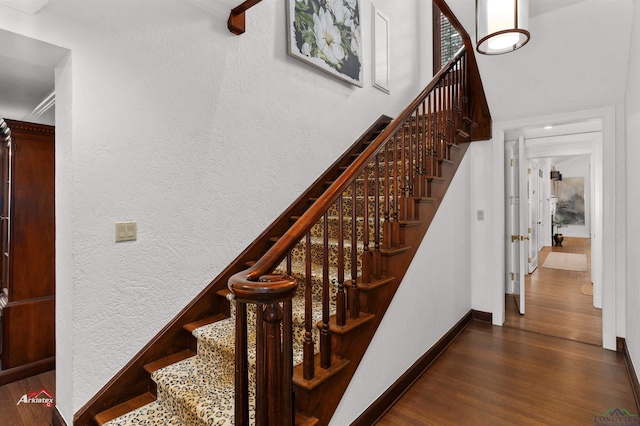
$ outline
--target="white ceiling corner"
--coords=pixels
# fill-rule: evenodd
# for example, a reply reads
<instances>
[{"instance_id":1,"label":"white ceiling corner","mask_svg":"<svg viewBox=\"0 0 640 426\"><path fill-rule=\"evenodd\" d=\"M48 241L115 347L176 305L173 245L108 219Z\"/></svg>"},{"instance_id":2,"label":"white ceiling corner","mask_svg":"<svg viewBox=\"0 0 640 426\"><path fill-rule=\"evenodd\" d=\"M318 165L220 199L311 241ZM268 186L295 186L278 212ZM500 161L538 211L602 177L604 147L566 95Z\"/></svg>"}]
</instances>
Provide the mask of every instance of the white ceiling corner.
<instances>
[{"instance_id":1,"label":"white ceiling corner","mask_svg":"<svg viewBox=\"0 0 640 426\"><path fill-rule=\"evenodd\" d=\"M4 5L21 11L27 13L32 14L36 14L41 10L48 4L49 0L0 0L0 5Z\"/></svg>"}]
</instances>

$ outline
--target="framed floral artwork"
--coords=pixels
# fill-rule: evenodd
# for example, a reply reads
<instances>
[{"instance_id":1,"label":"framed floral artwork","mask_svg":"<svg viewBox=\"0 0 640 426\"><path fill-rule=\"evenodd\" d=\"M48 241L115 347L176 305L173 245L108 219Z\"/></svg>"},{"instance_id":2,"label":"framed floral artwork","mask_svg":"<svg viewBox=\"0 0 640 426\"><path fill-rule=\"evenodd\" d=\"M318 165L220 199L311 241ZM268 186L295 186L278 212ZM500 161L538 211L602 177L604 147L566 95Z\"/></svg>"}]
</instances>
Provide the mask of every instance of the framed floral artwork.
<instances>
[{"instance_id":1,"label":"framed floral artwork","mask_svg":"<svg viewBox=\"0 0 640 426\"><path fill-rule=\"evenodd\" d=\"M362 87L363 83L361 30L360 25L360 0L288 0L289 41L289 54L318 68L350 83Z\"/></svg>"}]
</instances>

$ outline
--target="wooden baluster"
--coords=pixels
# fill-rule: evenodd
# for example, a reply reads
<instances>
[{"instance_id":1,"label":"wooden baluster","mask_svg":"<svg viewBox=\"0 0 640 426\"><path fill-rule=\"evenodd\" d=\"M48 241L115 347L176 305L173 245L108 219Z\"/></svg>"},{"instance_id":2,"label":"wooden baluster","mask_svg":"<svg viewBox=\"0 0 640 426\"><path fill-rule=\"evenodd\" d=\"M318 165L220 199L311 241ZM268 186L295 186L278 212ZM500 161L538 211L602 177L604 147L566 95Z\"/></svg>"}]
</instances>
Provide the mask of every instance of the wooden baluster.
<instances>
[{"instance_id":1,"label":"wooden baluster","mask_svg":"<svg viewBox=\"0 0 640 426\"><path fill-rule=\"evenodd\" d=\"M410 120L409 132L407 141L408 151L408 197L412 198L414 194L413 182L414 170L414 151L413 149L416 137L417 121L417 109L411 116ZM407 217L407 219L411 219L411 217Z\"/></svg>"},{"instance_id":2,"label":"wooden baluster","mask_svg":"<svg viewBox=\"0 0 640 426\"><path fill-rule=\"evenodd\" d=\"M426 100L423 100L419 108L419 120L420 124L419 128L417 149L416 172L416 176L414 185L417 197L421 198L425 196L424 187L424 175L426 159L426 135L427 125L425 117L426 109Z\"/></svg>"},{"instance_id":3,"label":"wooden baluster","mask_svg":"<svg viewBox=\"0 0 640 426\"><path fill-rule=\"evenodd\" d=\"M267 355L266 348L265 335L264 312L265 305L259 304L256 307L256 393L259 395L267 395L268 384L267 375L268 374L265 362L265 356L260 356L263 354ZM266 425L267 417L267 412L270 408L266 403L266 397L265 399L256 400L256 424L261 425Z\"/></svg>"},{"instance_id":4,"label":"wooden baluster","mask_svg":"<svg viewBox=\"0 0 640 426\"><path fill-rule=\"evenodd\" d=\"M291 251L287 254L286 261L286 274L290 276L291 276L292 272L292 253Z\"/></svg>"},{"instance_id":5,"label":"wooden baluster","mask_svg":"<svg viewBox=\"0 0 640 426\"><path fill-rule=\"evenodd\" d=\"M382 266L381 264L380 241L380 224L381 226L380 217L380 158L381 154L376 154L375 158L374 179L374 226L374 242L373 265L373 277L378 280L381 276L381 270Z\"/></svg>"},{"instance_id":6,"label":"wooden baluster","mask_svg":"<svg viewBox=\"0 0 640 426\"><path fill-rule=\"evenodd\" d=\"M236 300L236 307L235 368L235 421L237 425L249 425L249 390L248 371L247 320L247 313L246 304Z\"/></svg>"},{"instance_id":7,"label":"wooden baluster","mask_svg":"<svg viewBox=\"0 0 640 426\"><path fill-rule=\"evenodd\" d=\"M338 198L337 202L338 212L338 266L337 264L338 272L338 291L336 301L336 321L338 326L344 326L346 323L346 302L344 280L344 229L343 206L343 195L341 194Z\"/></svg>"},{"instance_id":8,"label":"wooden baluster","mask_svg":"<svg viewBox=\"0 0 640 426\"><path fill-rule=\"evenodd\" d=\"M438 83L439 91L439 99L437 111L439 119L439 132L439 136L438 141L436 147L436 176L441 177L441 172L440 168L442 156L444 140L446 139L446 118L444 98L445 87L443 85L443 79Z\"/></svg>"},{"instance_id":9,"label":"wooden baluster","mask_svg":"<svg viewBox=\"0 0 640 426\"><path fill-rule=\"evenodd\" d=\"M407 122L405 121L402 128L400 151L401 163L401 167L400 171L401 177L401 185L400 210L399 208L400 216L399 220L407 220L407 191L408 189L406 179L406 151L405 149L407 133Z\"/></svg>"},{"instance_id":10,"label":"wooden baluster","mask_svg":"<svg viewBox=\"0 0 640 426\"><path fill-rule=\"evenodd\" d=\"M401 131L394 134L392 148L393 146L393 211L392 234L393 247L397 247L400 243L399 209L400 202L399 185L398 179L399 179L398 173L399 171L398 158L398 138L402 135Z\"/></svg>"},{"instance_id":11,"label":"wooden baluster","mask_svg":"<svg viewBox=\"0 0 640 426\"><path fill-rule=\"evenodd\" d=\"M292 313L292 300L289 299L283 302L283 308L284 318L282 323L283 343L282 341L283 353L283 371L281 385L281 393L280 398L283 402L283 407L284 411L283 416L284 426L293 426L295 423L295 416L293 404L293 343L292 338L293 334Z\"/></svg>"},{"instance_id":12,"label":"wooden baluster","mask_svg":"<svg viewBox=\"0 0 640 426\"><path fill-rule=\"evenodd\" d=\"M427 117L428 128L427 135L427 157L426 168L425 173L427 177L433 176L433 146L435 129L434 122L434 117L432 113L432 103L434 102L434 98L433 93L430 93L427 99L427 108L428 106ZM425 196L430 196L429 185L427 184L426 192Z\"/></svg>"},{"instance_id":13,"label":"wooden baluster","mask_svg":"<svg viewBox=\"0 0 640 426\"><path fill-rule=\"evenodd\" d=\"M309 230L306 235L305 260L306 271L305 284L305 338L303 346L303 378L307 380L313 379L315 377L314 360L314 345L312 333L312 308L312 288L313 284L312 279L311 239L311 233Z\"/></svg>"},{"instance_id":14,"label":"wooden baluster","mask_svg":"<svg viewBox=\"0 0 640 426\"><path fill-rule=\"evenodd\" d=\"M444 123L445 127L445 139L443 145L441 159L442 160L446 159L447 155L446 153L447 149L447 145L450 139L450 129L449 125L450 119L450 106L449 101L450 83L449 79L451 74L448 71L444 76L444 111L445 119ZM440 166L442 168L442 162ZM442 174L439 175L442 176Z\"/></svg>"},{"instance_id":15,"label":"wooden baluster","mask_svg":"<svg viewBox=\"0 0 640 426\"><path fill-rule=\"evenodd\" d=\"M357 266L357 205L357 183L355 179L352 184L352 194L351 237L351 283L348 296L348 302L350 313L350 317L356 320L359 316L360 307L359 300L359 292L357 282L358 275Z\"/></svg>"},{"instance_id":16,"label":"wooden baluster","mask_svg":"<svg viewBox=\"0 0 640 426\"><path fill-rule=\"evenodd\" d=\"M456 63L455 86L454 85L455 95L455 120L456 140L456 144L458 141L457 134L457 130L462 128L462 120L461 87L461 71L462 73L461 64L461 58Z\"/></svg>"},{"instance_id":17,"label":"wooden baluster","mask_svg":"<svg viewBox=\"0 0 640 426\"><path fill-rule=\"evenodd\" d=\"M330 302L329 261L329 241L328 212L325 211L323 225L323 273L322 296L322 327L320 335L320 343L321 365L322 368L327 369L331 366L331 336L329 328L329 306Z\"/></svg>"},{"instance_id":18,"label":"wooden baluster","mask_svg":"<svg viewBox=\"0 0 640 426\"><path fill-rule=\"evenodd\" d=\"M455 72L453 67L447 74L448 82L448 115L449 137L447 141L446 151L446 159L450 160L451 157L450 152L450 147L454 141L455 130L454 117L454 112L453 95Z\"/></svg>"},{"instance_id":19,"label":"wooden baluster","mask_svg":"<svg viewBox=\"0 0 640 426\"><path fill-rule=\"evenodd\" d=\"M410 119L411 123L407 140L408 158L407 169L407 182L408 186L407 201L407 207L406 220L414 220L414 211L415 205L414 198L414 161L415 157L414 152L414 147L416 138L417 124L417 110L414 110Z\"/></svg>"},{"instance_id":20,"label":"wooden baluster","mask_svg":"<svg viewBox=\"0 0 640 426\"><path fill-rule=\"evenodd\" d=\"M470 119L470 93L469 71L468 58L466 52L463 56L464 66L463 64L464 76L464 95L463 99L464 103L464 113L466 117Z\"/></svg>"},{"instance_id":21,"label":"wooden baluster","mask_svg":"<svg viewBox=\"0 0 640 426\"><path fill-rule=\"evenodd\" d=\"M363 200L363 244L362 267L361 279L363 284L367 284L371 282L372 260L372 254L369 247L369 172L369 166L367 165L364 170L363 191L364 195Z\"/></svg>"},{"instance_id":22,"label":"wooden baluster","mask_svg":"<svg viewBox=\"0 0 640 426\"><path fill-rule=\"evenodd\" d=\"M448 159L451 160L451 146L456 143L457 138L456 125L457 104L456 101L456 84L457 78L456 71L456 67L452 68L451 85L451 101L452 105L451 120L451 139L448 151Z\"/></svg>"},{"instance_id":23,"label":"wooden baluster","mask_svg":"<svg viewBox=\"0 0 640 426\"><path fill-rule=\"evenodd\" d=\"M391 142L387 141L384 147L384 174L385 178L384 183L384 216L383 243L385 249L390 249L393 247L392 242L392 236L390 218L390 199L391 173L389 161L389 146Z\"/></svg>"}]
</instances>

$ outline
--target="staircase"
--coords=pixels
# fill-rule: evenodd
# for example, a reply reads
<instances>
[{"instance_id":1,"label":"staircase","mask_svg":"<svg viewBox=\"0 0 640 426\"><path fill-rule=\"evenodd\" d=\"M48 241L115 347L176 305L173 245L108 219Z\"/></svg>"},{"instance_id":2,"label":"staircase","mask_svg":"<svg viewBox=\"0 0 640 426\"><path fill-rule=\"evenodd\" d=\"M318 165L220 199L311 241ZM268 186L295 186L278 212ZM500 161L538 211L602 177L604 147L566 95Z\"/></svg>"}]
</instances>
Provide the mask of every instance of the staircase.
<instances>
[{"instance_id":1,"label":"staircase","mask_svg":"<svg viewBox=\"0 0 640 426\"><path fill-rule=\"evenodd\" d=\"M469 39L443 0L435 1L462 35L466 45L395 121L382 116L280 217L93 398L76 414L74 424L85 425L301 425L328 424L394 295L471 141L490 138L490 117Z\"/></svg>"}]
</instances>

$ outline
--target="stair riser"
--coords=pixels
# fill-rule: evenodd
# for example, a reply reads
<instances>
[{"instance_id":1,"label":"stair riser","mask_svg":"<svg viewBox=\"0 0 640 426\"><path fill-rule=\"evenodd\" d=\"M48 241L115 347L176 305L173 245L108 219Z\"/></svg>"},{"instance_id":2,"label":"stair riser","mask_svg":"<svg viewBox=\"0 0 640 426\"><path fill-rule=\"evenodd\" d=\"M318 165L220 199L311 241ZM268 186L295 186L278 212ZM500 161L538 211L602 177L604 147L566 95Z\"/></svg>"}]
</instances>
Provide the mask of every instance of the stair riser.
<instances>
[{"instance_id":1,"label":"stair riser","mask_svg":"<svg viewBox=\"0 0 640 426\"><path fill-rule=\"evenodd\" d=\"M315 265L322 266L324 259L324 247L322 243L318 242L312 242L310 250L311 258L311 262ZM299 243L292 251L292 260L298 265L304 265L306 260L306 243ZM329 244L328 249L329 265L335 268L338 263L338 244ZM345 271L351 271L351 249L350 245L344 246L344 267ZM360 270L362 266L361 263L361 258L363 251L363 247L359 245L357 248L357 268ZM304 274L305 270L301 266L301 270L295 271ZM374 246L370 245L370 249L372 250Z\"/></svg>"},{"instance_id":2,"label":"stair riser","mask_svg":"<svg viewBox=\"0 0 640 426\"><path fill-rule=\"evenodd\" d=\"M329 239L336 240L338 239L338 216L328 217L328 229ZM352 226L353 220L349 217L343 218L343 240L346 242L350 242L352 237ZM314 237L318 237L322 238L324 234L324 221L321 219L311 230L311 235ZM356 231L357 241L363 241L363 227L365 222L363 217L356 218ZM369 238L370 242L374 242L375 231L373 224L373 217L371 217L368 222ZM380 219L380 236L382 234L384 219L382 216Z\"/></svg>"}]
</instances>

